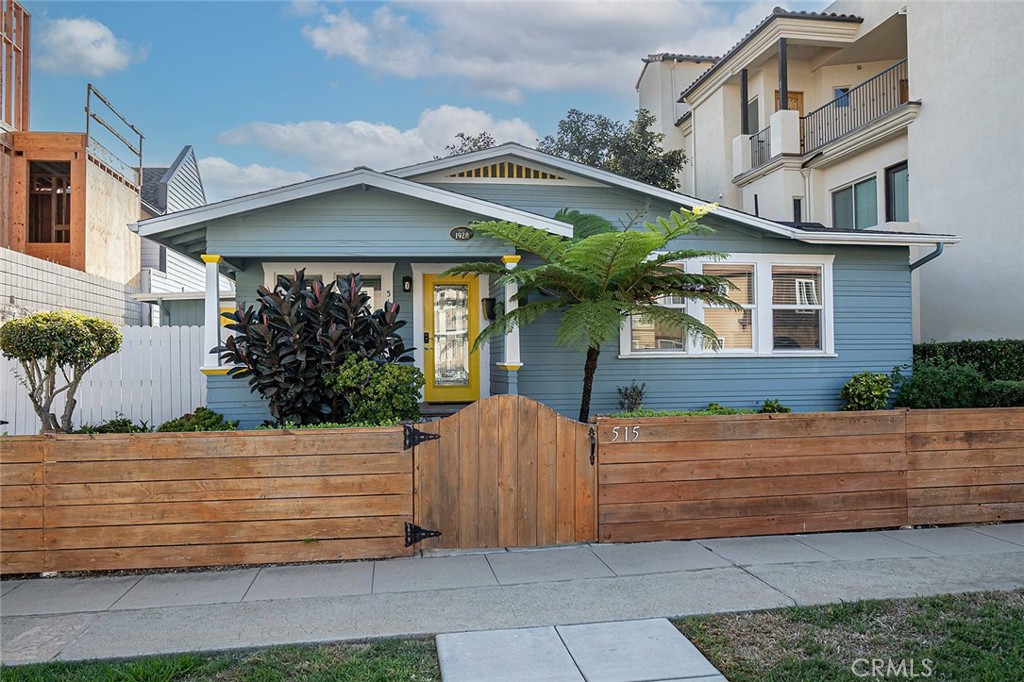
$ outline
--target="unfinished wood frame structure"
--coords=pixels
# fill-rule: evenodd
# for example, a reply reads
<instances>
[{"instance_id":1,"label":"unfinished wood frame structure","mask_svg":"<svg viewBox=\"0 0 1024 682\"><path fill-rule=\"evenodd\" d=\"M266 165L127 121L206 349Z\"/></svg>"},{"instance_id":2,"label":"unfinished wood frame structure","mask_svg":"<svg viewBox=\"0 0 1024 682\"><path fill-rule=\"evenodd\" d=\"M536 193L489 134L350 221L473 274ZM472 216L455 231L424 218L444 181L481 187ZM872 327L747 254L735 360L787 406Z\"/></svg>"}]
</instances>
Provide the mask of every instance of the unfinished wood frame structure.
<instances>
[{"instance_id":1,"label":"unfinished wood frame structure","mask_svg":"<svg viewBox=\"0 0 1024 682\"><path fill-rule=\"evenodd\" d=\"M27 130L29 126L30 58L30 39L31 17L19 3L13 0L0 0L0 128L11 130Z\"/></svg>"}]
</instances>

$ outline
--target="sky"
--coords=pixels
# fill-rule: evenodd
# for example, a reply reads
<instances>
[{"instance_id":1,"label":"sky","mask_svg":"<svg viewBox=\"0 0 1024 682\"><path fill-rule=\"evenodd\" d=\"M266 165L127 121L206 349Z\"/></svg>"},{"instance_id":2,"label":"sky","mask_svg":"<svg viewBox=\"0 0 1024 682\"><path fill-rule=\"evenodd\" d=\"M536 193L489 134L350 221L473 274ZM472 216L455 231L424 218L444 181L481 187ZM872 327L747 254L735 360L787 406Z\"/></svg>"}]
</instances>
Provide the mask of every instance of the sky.
<instances>
[{"instance_id":1,"label":"sky","mask_svg":"<svg viewBox=\"0 0 1024 682\"><path fill-rule=\"evenodd\" d=\"M488 131L498 140L534 145L572 108L628 121L638 105L635 84L645 55L664 51L721 55L772 10L778 1L661 0L656 2L545 0L453 2L186 1L58 2L22 0L32 17L31 129L45 131L84 131L86 85L92 82L144 135L144 165L168 165L186 143L195 147L208 197L213 201L363 166L385 170L434 158L460 133ZM820 10L826 2L796 2L786 8Z\"/></svg>"}]
</instances>

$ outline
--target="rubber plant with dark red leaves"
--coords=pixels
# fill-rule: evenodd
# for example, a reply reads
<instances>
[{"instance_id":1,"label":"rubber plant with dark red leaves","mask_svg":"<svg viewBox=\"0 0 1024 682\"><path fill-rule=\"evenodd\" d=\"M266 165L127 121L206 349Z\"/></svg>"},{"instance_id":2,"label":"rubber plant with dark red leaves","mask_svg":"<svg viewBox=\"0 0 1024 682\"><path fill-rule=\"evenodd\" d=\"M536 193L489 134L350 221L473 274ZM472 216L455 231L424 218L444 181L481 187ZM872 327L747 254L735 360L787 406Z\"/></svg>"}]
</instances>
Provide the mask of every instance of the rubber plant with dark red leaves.
<instances>
[{"instance_id":1,"label":"rubber plant with dark red leaves","mask_svg":"<svg viewBox=\"0 0 1024 682\"><path fill-rule=\"evenodd\" d=\"M277 424L290 423L302 425L344 421L350 409L344 396L333 391L325 380L352 354L382 363L411 362L413 348L407 347L398 332L407 322L398 319L400 306L389 300L382 309L371 310L371 297L364 292L360 275L353 273L325 283L315 278L306 278L304 270L298 270L291 276L280 276L274 289L260 287L257 291L258 305L238 308L224 315L231 322L225 327L235 333L215 350L224 364L230 366L228 376L247 379L251 390L267 400L272 417Z\"/></svg>"}]
</instances>

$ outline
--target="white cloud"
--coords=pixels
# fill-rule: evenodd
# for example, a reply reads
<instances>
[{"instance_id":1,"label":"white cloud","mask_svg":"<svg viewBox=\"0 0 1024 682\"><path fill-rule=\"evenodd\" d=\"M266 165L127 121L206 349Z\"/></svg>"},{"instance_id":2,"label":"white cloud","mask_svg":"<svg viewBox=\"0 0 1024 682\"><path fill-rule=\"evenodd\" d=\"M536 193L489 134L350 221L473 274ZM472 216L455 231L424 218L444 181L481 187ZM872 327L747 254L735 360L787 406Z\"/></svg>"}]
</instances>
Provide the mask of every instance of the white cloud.
<instances>
[{"instance_id":1,"label":"white cloud","mask_svg":"<svg viewBox=\"0 0 1024 682\"><path fill-rule=\"evenodd\" d=\"M146 56L145 50L116 37L108 27L99 21L82 17L57 19L47 25L42 32L39 39L40 55L38 63L43 70L60 74L72 74L99 77L114 71L124 70L133 63L143 61Z\"/></svg>"},{"instance_id":2,"label":"white cloud","mask_svg":"<svg viewBox=\"0 0 1024 682\"><path fill-rule=\"evenodd\" d=\"M444 147L453 142L458 131L473 135L486 130L499 142L512 141L534 146L538 136L531 126L520 118L496 120L484 111L446 105L423 111L415 127L403 130L391 125L358 120L345 122L309 121L290 123L253 122L222 133L219 137L220 143L232 145L256 145L281 155L301 157L312 168L321 173L333 173L364 165L383 170L428 160L443 153Z\"/></svg>"},{"instance_id":3,"label":"white cloud","mask_svg":"<svg viewBox=\"0 0 1024 682\"><path fill-rule=\"evenodd\" d=\"M474 92L512 102L520 100L524 90L549 91L599 89L629 92L641 67L640 59L648 54L665 51L721 55L761 19L771 13L773 2L754 1L740 9L728 3L676 0L656 2L561 2L450 2L406 3L378 8L362 21L347 9L321 9L317 21L304 27L303 34L315 48L329 56L351 59L374 72L408 78L447 76L464 80Z\"/></svg>"},{"instance_id":4,"label":"white cloud","mask_svg":"<svg viewBox=\"0 0 1024 682\"><path fill-rule=\"evenodd\" d=\"M198 160L201 175L208 200L213 202L299 182L309 179L309 175L303 172L294 171L254 164L241 167L221 157L205 157Z\"/></svg>"}]
</instances>

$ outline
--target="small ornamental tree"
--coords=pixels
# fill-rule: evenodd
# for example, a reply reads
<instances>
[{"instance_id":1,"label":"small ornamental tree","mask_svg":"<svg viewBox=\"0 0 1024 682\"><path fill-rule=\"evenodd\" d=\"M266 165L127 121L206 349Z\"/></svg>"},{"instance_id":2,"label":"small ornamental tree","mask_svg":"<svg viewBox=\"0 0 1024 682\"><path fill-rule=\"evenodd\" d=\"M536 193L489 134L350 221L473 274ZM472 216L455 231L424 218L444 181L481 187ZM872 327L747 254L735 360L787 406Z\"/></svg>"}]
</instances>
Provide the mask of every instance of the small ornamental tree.
<instances>
[{"instance_id":1,"label":"small ornamental tree","mask_svg":"<svg viewBox=\"0 0 1024 682\"><path fill-rule=\"evenodd\" d=\"M23 371L19 379L27 389L34 409L41 422L41 432L72 432L72 417L77 403L75 395L85 373L101 360L118 351L122 342L122 335L113 323L66 310L53 312L42 312L9 321L0 328L0 350L6 358L18 360ZM54 398L64 393L65 403L60 419L52 410Z\"/></svg>"},{"instance_id":2,"label":"small ornamental tree","mask_svg":"<svg viewBox=\"0 0 1024 682\"><path fill-rule=\"evenodd\" d=\"M232 322L226 327L236 333L215 350L223 361L231 366L228 376L248 379L252 392L258 393L268 401L271 414L277 422L304 425L345 421L349 410L345 396L336 392L325 379L337 371L348 356L353 355L381 363L412 362L411 352L397 332L407 322L398 320L399 304L387 302L383 309L372 311L369 306L370 296L363 292L361 276L350 274L328 283L306 279L302 269L290 277L280 277L273 291L261 286L257 291L259 307L240 308L224 315Z\"/></svg>"},{"instance_id":3,"label":"small ornamental tree","mask_svg":"<svg viewBox=\"0 0 1024 682\"><path fill-rule=\"evenodd\" d=\"M579 422L589 420L592 389L601 347L619 338L622 322L634 315L653 322L676 325L690 336L712 342L718 339L714 330L677 308L664 307L661 302L666 297L675 297L738 310L726 293L735 286L726 278L685 272L672 264L694 258L726 258L726 254L711 251L676 248L675 239L712 232L697 222L714 206L676 212L638 229L621 230L602 217L563 208L554 218L574 225L574 239L567 239L536 228L507 222L482 222L471 225L477 234L505 242L541 261L533 267L520 266L512 270L493 262L466 263L449 269L446 274L490 274L496 287L513 281L519 285L518 307L503 314L485 328L474 342L474 349L486 338L502 335L511 328L527 325L548 313L560 313L560 323L554 339L557 345L570 347L585 353Z\"/></svg>"}]
</instances>

